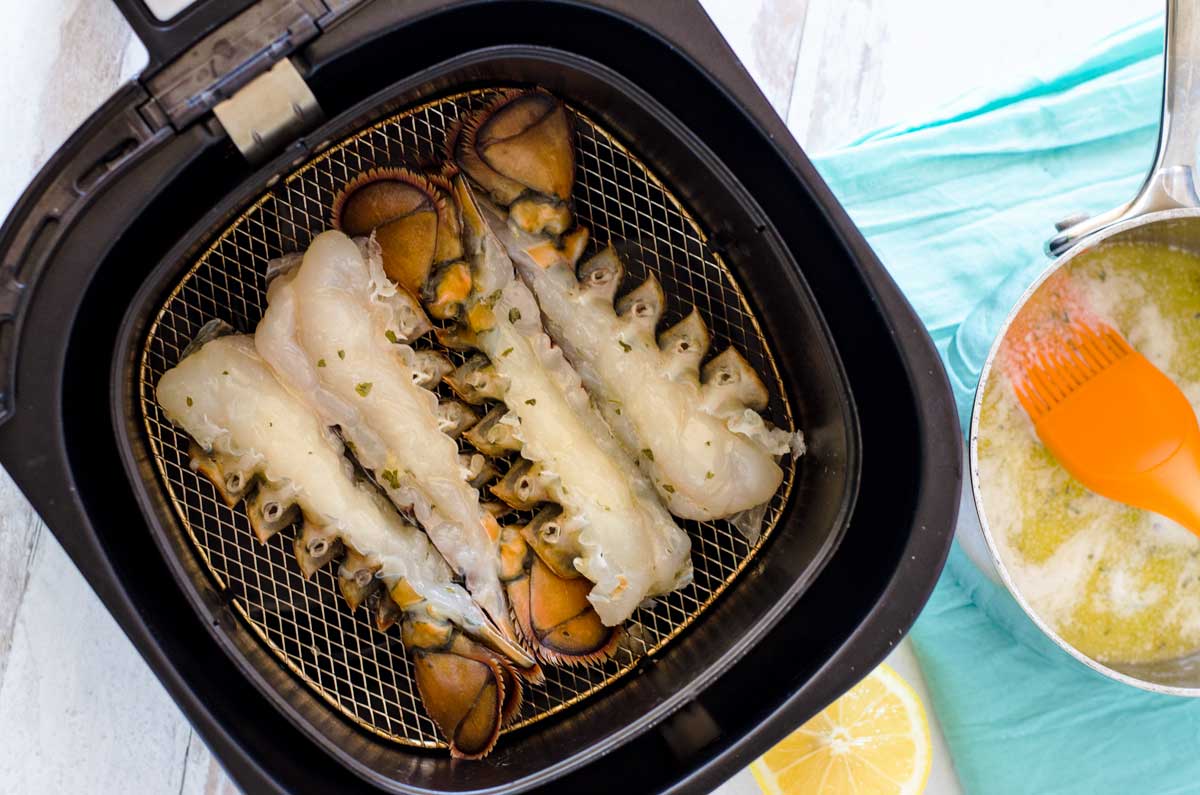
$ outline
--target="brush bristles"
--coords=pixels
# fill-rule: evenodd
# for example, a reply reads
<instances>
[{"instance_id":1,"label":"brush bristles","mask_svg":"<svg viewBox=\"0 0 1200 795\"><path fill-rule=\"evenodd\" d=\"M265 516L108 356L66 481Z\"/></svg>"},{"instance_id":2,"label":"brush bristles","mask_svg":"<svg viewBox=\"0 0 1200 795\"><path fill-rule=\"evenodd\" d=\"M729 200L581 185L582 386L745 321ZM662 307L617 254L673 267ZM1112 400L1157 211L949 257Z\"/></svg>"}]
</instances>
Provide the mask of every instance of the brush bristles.
<instances>
[{"instance_id":1,"label":"brush bristles","mask_svg":"<svg viewBox=\"0 0 1200 795\"><path fill-rule=\"evenodd\" d=\"M1118 331L1103 323L1092 325L1077 322L1070 325L1066 334L1044 343L1035 355L1029 356L1014 381L1014 391L1025 410L1035 422L1052 410L1075 391L1134 351Z\"/></svg>"}]
</instances>

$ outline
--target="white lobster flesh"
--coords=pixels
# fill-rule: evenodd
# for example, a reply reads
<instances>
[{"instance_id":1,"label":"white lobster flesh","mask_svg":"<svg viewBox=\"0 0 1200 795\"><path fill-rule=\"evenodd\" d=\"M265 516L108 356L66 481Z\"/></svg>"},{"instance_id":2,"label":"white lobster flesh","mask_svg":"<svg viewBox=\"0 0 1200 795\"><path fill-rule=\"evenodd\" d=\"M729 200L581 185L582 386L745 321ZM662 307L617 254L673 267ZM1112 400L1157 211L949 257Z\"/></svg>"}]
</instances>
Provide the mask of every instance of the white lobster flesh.
<instances>
[{"instance_id":1,"label":"white lobster flesh","mask_svg":"<svg viewBox=\"0 0 1200 795\"><path fill-rule=\"evenodd\" d=\"M486 354L502 387L503 399L510 412L501 422L511 426L524 458L540 464L554 502L562 506L562 519L549 525L538 553L547 545L559 547L576 569L595 584L587 597L607 626L622 623L648 597L664 594L683 586L691 580L690 539L676 524L592 406L578 376L542 328L536 301L526 285L518 279L505 249L483 219L464 180L455 179L455 195L463 215L468 254L472 261L473 293L466 313L478 347Z\"/></svg>"},{"instance_id":2,"label":"white lobster flesh","mask_svg":"<svg viewBox=\"0 0 1200 795\"><path fill-rule=\"evenodd\" d=\"M437 397L422 386L423 372L413 369L414 355L397 320L397 306L408 307L412 299L384 277L377 247L371 242L362 247L341 232L330 231L314 238L299 267L274 279L268 290L268 307L255 335L258 351L293 392L305 399L328 425L337 425L360 463L371 472L397 505L412 512L451 566L464 579L468 591L509 639L515 638L498 569L499 525L480 503L478 492L468 483L454 440L443 431L453 419L440 412Z\"/></svg>"},{"instance_id":3,"label":"white lobster flesh","mask_svg":"<svg viewBox=\"0 0 1200 795\"><path fill-rule=\"evenodd\" d=\"M423 533L403 520L369 484L354 482L351 463L342 455L342 442L280 384L257 353L251 336L236 335L213 339L162 376L156 394L168 417L181 427L207 451L238 460L246 471L261 469L266 484L289 484L292 497L306 516L322 518L362 554L377 558L381 579L404 579L444 616L466 627L483 627L488 621L463 588L453 583L451 570Z\"/></svg>"},{"instance_id":4,"label":"white lobster flesh","mask_svg":"<svg viewBox=\"0 0 1200 795\"><path fill-rule=\"evenodd\" d=\"M264 535L254 518L256 510L270 522L272 533L298 511L304 519L296 547L301 566L327 564L344 544L347 551L340 573L343 593L353 609L369 595L384 595L390 610L404 617L402 640L411 653L423 700L450 743L453 755L476 759L492 750L502 724L515 715L520 703L520 683L509 660L519 665L532 664L525 652L498 633L482 610L455 580L448 565L422 532L405 521L371 485L357 478L337 436L277 380L246 335L209 340L161 378L156 395L168 418L185 430L204 451L193 459L193 466L211 479L227 502L235 503L257 484L257 492L246 504L257 533ZM372 577L382 582L386 589L371 590Z\"/></svg>"},{"instance_id":5,"label":"white lobster flesh","mask_svg":"<svg viewBox=\"0 0 1200 795\"><path fill-rule=\"evenodd\" d=\"M792 434L766 425L757 411L766 407L767 391L752 369L734 349L726 350L701 371L701 363L709 347L708 330L696 311L658 336L655 330L663 309L662 292L653 277L620 300L621 314L613 306L624 269L611 245L584 263L577 279L574 261L551 241L522 231L485 206L485 215L536 297L550 334L579 373L601 412L676 516L702 521L731 516L769 501L784 478L777 457L791 450Z\"/></svg>"}]
</instances>

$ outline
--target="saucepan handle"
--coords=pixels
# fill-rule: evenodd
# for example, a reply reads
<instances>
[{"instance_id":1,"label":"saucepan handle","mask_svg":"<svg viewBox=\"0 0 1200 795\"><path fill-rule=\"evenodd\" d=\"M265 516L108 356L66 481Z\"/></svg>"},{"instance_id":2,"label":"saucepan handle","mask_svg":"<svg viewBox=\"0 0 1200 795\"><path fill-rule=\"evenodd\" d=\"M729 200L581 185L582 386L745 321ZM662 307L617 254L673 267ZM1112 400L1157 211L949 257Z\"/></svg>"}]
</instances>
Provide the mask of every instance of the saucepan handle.
<instances>
[{"instance_id":1,"label":"saucepan handle","mask_svg":"<svg viewBox=\"0 0 1200 795\"><path fill-rule=\"evenodd\" d=\"M1046 251L1051 256L1057 256L1083 238L1112 224L1153 212L1172 209L1200 207L1196 186L1197 149L1200 144L1200 0L1167 0L1166 6L1164 87L1158 149L1154 164L1146 181L1135 198L1118 208L1090 217L1074 217L1058 224L1059 234L1047 242Z\"/></svg>"}]
</instances>

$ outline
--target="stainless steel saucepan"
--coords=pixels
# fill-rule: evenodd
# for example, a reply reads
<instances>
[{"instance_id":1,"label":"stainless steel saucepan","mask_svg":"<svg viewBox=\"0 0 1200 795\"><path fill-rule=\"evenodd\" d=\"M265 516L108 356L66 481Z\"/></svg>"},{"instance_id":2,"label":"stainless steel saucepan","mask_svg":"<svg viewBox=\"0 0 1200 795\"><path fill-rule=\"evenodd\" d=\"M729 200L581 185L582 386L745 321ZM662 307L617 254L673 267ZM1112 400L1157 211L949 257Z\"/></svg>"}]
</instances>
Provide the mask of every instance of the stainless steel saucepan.
<instances>
[{"instance_id":1,"label":"stainless steel saucepan","mask_svg":"<svg viewBox=\"0 0 1200 795\"><path fill-rule=\"evenodd\" d=\"M1112 679L1150 691L1200 698L1200 654L1148 664L1103 664L1072 647L1038 616L1019 590L998 551L998 544L990 529L981 493L978 444L983 397L1004 337L1026 304L1040 291L1051 276L1077 258L1103 244L1136 242L1166 245L1200 254L1200 196L1197 192L1197 154L1200 143L1200 0L1167 0L1164 88L1160 138L1154 165L1138 194L1124 205L1092 217L1073 216L1055 225L1059 233L1045 244L1047 253L1055 259L1013 307L991 349L980 376L972 414L969 449L972 490L982 530L998 575L1021 606L1042 631L1066 651L1092 669Z\"/></svg>"}]
</instances>

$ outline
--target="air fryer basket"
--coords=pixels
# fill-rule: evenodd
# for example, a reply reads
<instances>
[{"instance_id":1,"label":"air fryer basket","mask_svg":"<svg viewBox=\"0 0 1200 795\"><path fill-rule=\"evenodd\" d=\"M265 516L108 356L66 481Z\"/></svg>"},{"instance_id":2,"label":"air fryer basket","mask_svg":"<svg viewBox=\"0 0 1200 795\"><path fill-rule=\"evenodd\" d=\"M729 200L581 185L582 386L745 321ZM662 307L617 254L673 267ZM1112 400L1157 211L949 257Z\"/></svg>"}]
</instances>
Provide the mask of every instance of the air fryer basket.
<instances>
[{"instance_id":1,"label":"air fryer basket","mask_svg":"<svg viewBox=\"0 0 1200 795\"><path fill-rule=\"evenodd\" d=\"M960 440L945 375L918 319L699 5L691 0L360 0L198 0L197 9L165 23L148 19L140 0L114 0L129 15L152 55L146 72L107 101L49 161L0 228L0 460L229 773L250 792L370 791L581 792L618 785L630 792L707 792L861 678L904 635L932 588L951 540L961 473ZM460 92L509 84L546 86L634 153L692 216L708 250L730 268L778 365L779 391L809 442L773 531L728 589L660 650L590 698L506 736L484 764L453 764L442 750L402 746L362 728L291 671L238 613L235 591L212 576L166 490L142 412L139 370L150 325L187 270L255 202L332 145L401 111ZM220 34L195 44L216 25L263 19L264 8L325 13L268 41L265 64L288 55L330 121L261 163L248 163L210 112L213 93L182 106L168 70L181 64L199 81L236 67ZM317 602L335 623L345 620L344 608Z\"/></svg>"},{"instance_id":2,"label":"air fryer basket","mask_svg":"<svg viewBox=\"0 0 1200 795\"><path fill-rule=\"evenodd\" d=\"M495 94L483 88L438 99L401 112L337 144L293 173L224 229L171 292L149 328L138 373L138 394L158 472L190 541L219 588L227 591L233 608L285 666L346 717L368 731L407 746L445 746L420 704L410 666L396 637L374 632L365 610L352 617L342 606L331 566L306 583L290 559L290 539L279 536L266 546L257 542L240 508L228 509L209 483L189 468L188 439L164 418L155 400L154 387L202 325L216 317L251 332L265 309L264 280L268 260L286 251L303 249L312 236L326 228L335 192L356 174L384 164L433 162L440 154L447 126ZM768 418L779 427L792 429L791 412L775 362L757 321L726 265L675 197L636 157L588 118L575 112L577 147L576 213L592 232L592 251L612 240L625 250L633 283L653 270L668 293L667 325L681 318L693 304L700 306L714 336L714 352L734 343L774 387ZM773 531L791 491L796 461L786 459L784 482L767 508L760 535L752 542L725 521L685 523L693 539L694 582L636 613L614 658L603 665L546 667L546 683L526 686L524 712L505 732L519 729L574 705L631 670L694 621L736 578ZM455 361L466 361L466 354L450 352Z\"/></svg>"},{"instance_id":3,"label":"air fryer basket","mask_svg":"<svg viewBox=\"0 0 1200 795\"><path fill-rule=\"evenodd\" d=\"M299 726L364 775L384 786L399 786L388 773L420 748L443 744L421 706L399 638L374 631L365 616L347 614L328 569L306 584L294 565L282 534L264 547L254 539L240 508L229 510L188 466L187 440L160 415L153 387L204 323L216 317L252 332L265 305L264 275L268 259L306 246L312 236L326 227L333 198L345 182L373 166L436 162L445 130L461 113L486 101L502 75L578 74L582 85L602 83L632 109L670 123L664 111L598 65L551 53L509 48L445 63L412 81L411 94L424 99L331 143L236 214L231 223L194 231L200 250L166 261L131 308L121 352L130 403L120 409L138 459L149 458L155 471L129 466L146 504L159 506L151 515L164 556L184 558L174 568L194 594L214 589L242 621L230 628L242 662ZM549 669L546 685L529 687L526 711L482 767L506 785L556 767L569 768L646 728L727 666L793 602L835 549L855 487L856 430L851 399L826 331L801 282L795 282L791 316L765 320L795 340L782 355L736 275L749 267L749 251L721 255L710 243L703 221L695 218L648 164L597 121L570 91L560 92L573 110L577 136L576 214L594 233L593 247L612 241L628 255L633 280L653 269L668 295L668 322L698 304L714 335L714 353L732 343L744 352L772 389L769 419L784 428L797 426L811 434L809 455L785 464L786 478L768 510L761 537L751 544L726 522L689 523L696 576L694 584L636 613L617 657L601 666ZM793 273L796 267L734 181L681 126L654 145L694 151L699 170L690 173L691 191L725 192L723 224L742 222L758 242L753 266ZM736 630L704 652L683 648L677 656L686 662L671 676L642 676L627 690L620 687L629 673L662 671L691 623L703 623L725 589L744 612ZM788 556L791 577L754 577L754 563L761 554ZM594 716L601 702L622 701L607 724ZM275 687L281 665L304 686ZM634 699L631 692L653 686L655 697ZM620 111L609 107L604 112L619 125ZM796 351L804 351L805 366L796 367ZM557 735L549 753L542 737ZM255 643L269 653L245 653ZM702 172L712 187L700 187Z\"/></svg>"}]
</instances>

